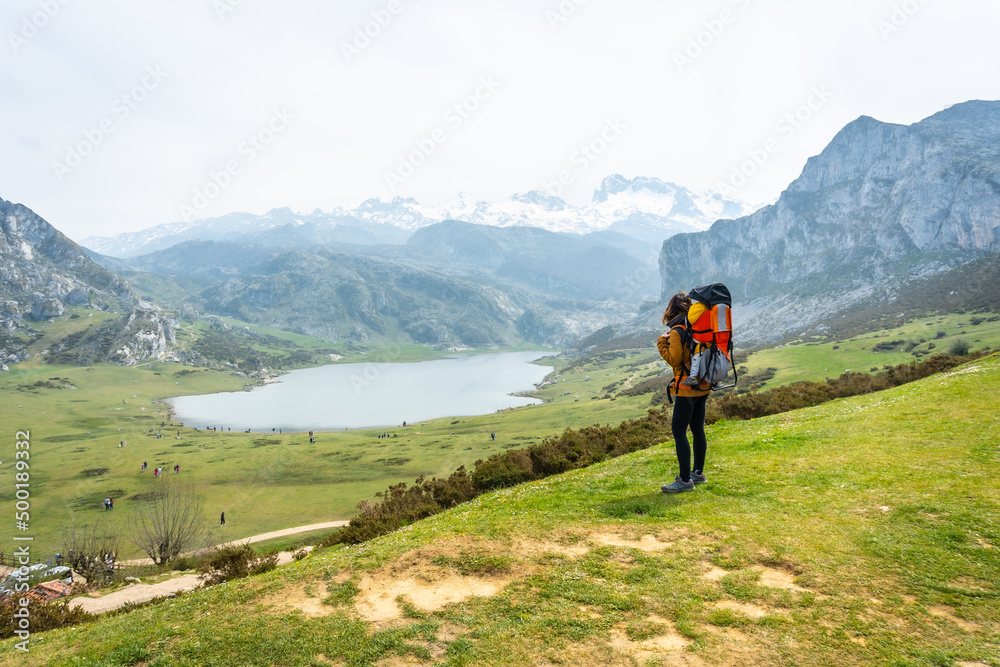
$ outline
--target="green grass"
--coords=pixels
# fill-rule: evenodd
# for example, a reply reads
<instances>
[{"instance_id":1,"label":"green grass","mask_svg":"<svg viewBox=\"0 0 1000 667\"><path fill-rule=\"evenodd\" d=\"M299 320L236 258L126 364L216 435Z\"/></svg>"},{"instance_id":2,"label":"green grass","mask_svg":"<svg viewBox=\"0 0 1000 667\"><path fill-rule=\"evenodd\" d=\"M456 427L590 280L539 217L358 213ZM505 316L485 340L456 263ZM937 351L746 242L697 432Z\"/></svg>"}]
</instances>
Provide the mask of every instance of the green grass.
<instances>
[{"instance_id":1,"label":"green grass","mask_svg":"<svg viewBox=\"0 0 1000 667\"><path fill-rule=\"evenodd\" d=\"M873 372L882 368L910 362L933 353L947 352L956 339L962 338L975 350L1000 348L1000 315L953 314L915 320L895 329L862 335L843 341L819 342L800 340L787 345L753 352L746 365L753 373L769 368L777 368L776 376L764 385L769 388L781 386L804 380L818 380L837 377L849 370L855 372ZM939 331L945 333L943 337L937 338Z\"/></svg>"},{"instance_id":2,"label":"green grass","mask_svg":"<svg viewBox=\"0 0 1000 667\"><path fill-rule=\"evenodd\" d=\"M1000 664L1000 451L1000 359L992 357L948 373L878 394L836 401L814 408L746 422L717 424L709 429L708 483L689 494L660 495L658 486L676 473L673 446L665 444L568 474L490 494L365 545L329 549L267 575L202 591L94 624L33 636L31 662L38 665L360 665L391 664L494 665L576 664L913 665ZM371 623L363 616L369 574L382 585L398 581L398 613L394 619ZM494 585L494 592L433 608L413 593L413 582L465 591L475 582ZM0 659L21 660L10 640L0 645Z\"/></svg>"}]
</instances>

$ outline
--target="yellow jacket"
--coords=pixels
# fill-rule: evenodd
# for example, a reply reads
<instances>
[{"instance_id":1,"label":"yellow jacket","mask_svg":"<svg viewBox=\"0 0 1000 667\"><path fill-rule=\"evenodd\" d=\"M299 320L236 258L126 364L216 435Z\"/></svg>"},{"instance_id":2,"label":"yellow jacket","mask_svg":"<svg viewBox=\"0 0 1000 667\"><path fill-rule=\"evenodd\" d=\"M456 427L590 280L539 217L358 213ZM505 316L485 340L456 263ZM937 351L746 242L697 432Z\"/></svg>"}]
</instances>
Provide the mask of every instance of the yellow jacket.
<instances>
[{"instance_id":1,"label":"yellow jacket","mask_svg":"<svg viewBox=\"0 0 1000 667\"><path fill-rule=\"evenodd\" d=\"M695 397L703 396L710 393L710 390L700 390L684 385L678 385L677 379L682 377L684 370L690 368L690 361L691 353L687 346L683 344L679 332L673 328L668 332L663 334L657 340L657 346L662 358L673 368L675 380L672 391L676 396Z\"/></svg>"},{"instance_id":2,"label":"yellow jacket","mask_svg":"<svg viewBox=\"0 0 1000 667\"><path fill-rule=\"evenodd\" d=\"M701 316L709 309L707 305L698 301L693 301L693 302L689 309L687 316L689 324L693 327Z\"/></svg>"}]
</instances>

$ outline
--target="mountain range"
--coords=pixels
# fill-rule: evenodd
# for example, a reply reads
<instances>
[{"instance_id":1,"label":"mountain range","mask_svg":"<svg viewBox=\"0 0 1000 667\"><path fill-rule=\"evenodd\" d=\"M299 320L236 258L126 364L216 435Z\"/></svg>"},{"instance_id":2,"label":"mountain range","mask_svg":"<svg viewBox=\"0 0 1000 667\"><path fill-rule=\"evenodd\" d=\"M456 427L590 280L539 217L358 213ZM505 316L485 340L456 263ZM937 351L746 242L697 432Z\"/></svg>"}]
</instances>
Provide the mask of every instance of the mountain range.
<instances>
[{"instance_id":1,"label":"mountain range","mask_svg":"<svg viewBox=\"0 0 1000 667\"><path fill-rule=\"evenodd\" d=\"M464 195L435 210L408 200L369 200L354 208L302 215L278 208L263 216L236 213L211 220L167 225L109 239L89 240L92 250L84 250L24 206L0 200L0 363L15 363L27 357L33 321L59 318L68 305L119 314L73 335L74 360L127 363L168 357L179 316L226 315L251 323L348 342L418 342L445 349L504 347L528 341L563 348L608 325L627 331L654 331L664 302L677 290L724 281L734 294L738 344L745 347L797 334L832 331L837 317L847 321L898 301L913 304L915 294L955 293L965 267L977 259L976 281L993 274L1000 248L1000 101L962 103L908 127L862 117L844 127L774 204L748 214L743 204L652 179L609 176L587 206L576 208L541 192L518 195L500 204L478 202ZM987 279L968 303L994 303L984 291L999 289Z\"/></svg>"},{"instance_id":2,"label":"mountain range","mask_svg":"<svg viewBox=\"0 0 1000 667\"><path fill-rule=\"evenodd\" d=\"M339 207L328 213L318 210L306 214L293 212L290 208L276 208L265 214L235 213L216 218L165 224L112 237L87 237L81 244L100 254L122 258L139 256L191 240L246 241L277 247L302 247L334 243L363 244L403 244L414 231L449 219L496 227L527 226L558 232L580 234L605 231L616 232L659 248L663 239L675 233L704 230L721 217L737 217L752 210L745 204L711 192L701 193L657 179L640 177L629 179L615 175L606 177L587 205L576 207L540 190L519 194L499 203L484 202L464 193L438 206L425 206L411 198L369 199L353 207Z\"/></svg>"},{"instance_id":3,"label":"mountain range","mask_svg":"<svg viewBox=\"0 0 1000 667\"><path fill-rule=\"evenodd\" d=\"M742 340L760 342L799 332L863 300L880 297L888 304L901 287L914 279L951 269L982 256L1000 251L1000 102L972 101L955 106L907 127L861 117L841 130L822 153L808 161L802 173L774 204L735 220L719 220L706 232L676 235L664 241L660 255L661 299L697 284L724 281L734 292Z\"/></svg>"}]
</instances>

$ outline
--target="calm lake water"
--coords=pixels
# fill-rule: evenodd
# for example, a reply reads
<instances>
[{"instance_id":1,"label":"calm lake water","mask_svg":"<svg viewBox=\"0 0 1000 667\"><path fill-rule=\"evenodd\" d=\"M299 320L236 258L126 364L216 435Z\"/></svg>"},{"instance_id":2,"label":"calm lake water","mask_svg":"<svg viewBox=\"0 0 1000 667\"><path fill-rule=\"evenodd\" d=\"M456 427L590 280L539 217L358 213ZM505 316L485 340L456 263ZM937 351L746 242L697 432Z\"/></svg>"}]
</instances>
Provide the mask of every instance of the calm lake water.
<instances>
[{"instance_id":1,"label":"calm lake water","mask_svg":"<svg viewBox=\"0 0 1000 667\"><path fill-rule=\"evenodd\" d=\"M174 418L191 427L262 431L342 430L346 428L384 427L444 417L488 414L501 409L542 402L535 399L511 396L512 392L530 391L550 372L552 368L529 363L551 353L532 351L504 353L477 354L417 363L374 363L334 365L295 371L280 377L280 381L253 390L173 398L169 400L175 411Z\"/></svg>"}]
</instances>

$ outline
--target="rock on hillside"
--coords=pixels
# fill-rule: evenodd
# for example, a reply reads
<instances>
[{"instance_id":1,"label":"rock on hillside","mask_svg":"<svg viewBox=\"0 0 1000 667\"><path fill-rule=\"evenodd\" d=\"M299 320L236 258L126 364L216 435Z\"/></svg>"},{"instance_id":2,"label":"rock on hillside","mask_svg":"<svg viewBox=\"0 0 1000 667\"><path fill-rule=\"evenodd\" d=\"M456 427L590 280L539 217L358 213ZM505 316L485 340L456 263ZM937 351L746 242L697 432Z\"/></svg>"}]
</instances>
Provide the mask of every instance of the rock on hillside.
<instances>
[{"instance_id":1,"label":"rock on hillside","mask_svg":"<svg viewBox=\"0 0 1000 667\"><path fill-rule=\"evenodd\" d=\"M174 339L173 327L169 317L157 307L137 300L127 281L96 264L87 252L25 206L0 199L0 361L6 364L22 361L27 357L25 340L20 334L31 333L31 321L42 321L63 316L68 305L126 314L78 332L53 346L51 354L62 362L86 364L102 361L126 365L164 357Z\"/></svg>"},{"instance_id":2,"label":"rock on hillside","mask_svg":"<svg viewBox=\"0 0 1000 667\"><path fill-rule=\"evenodd\" d=\"M128 313L71 335L53 345L48 360L52 363L86 365L103 362L126 366L168 358L175 339L176 318L150 303L141 302Z\"/></svg>"},{"instance_id":3,"label":"rock on hillside","mask_svg":"<svg viewBox=\"0 0 1000 667\"><path fill-rule=\"evenodd\" d=\"M0 325L8 329L20 318L43 319L59 315L64 305L88 306L105 310L125 310L136 301L127 281L97 265L83 249L25 206L0 199L0 298L4 303Z\"/></svg>"},{"instance_id":4,"label":"rock on hillside","mask_svg":"<svg viewBox=\"0 0 1000 667\"><path fill-rule=\"evenodd\" d=\"M901 283L1000 250L1000 102L969 102L951 108L912 126L891 125L864 116L845 127L821 154L809 160L800 177L788 187L776 204L737 220L719 220L705 233L676 235L664 242L659 259L664 300L678 290L709 282L727 282L742 305L744 342L775 339L870 296L882 294L888 298Z\"/></svg>"}]
</instances>

